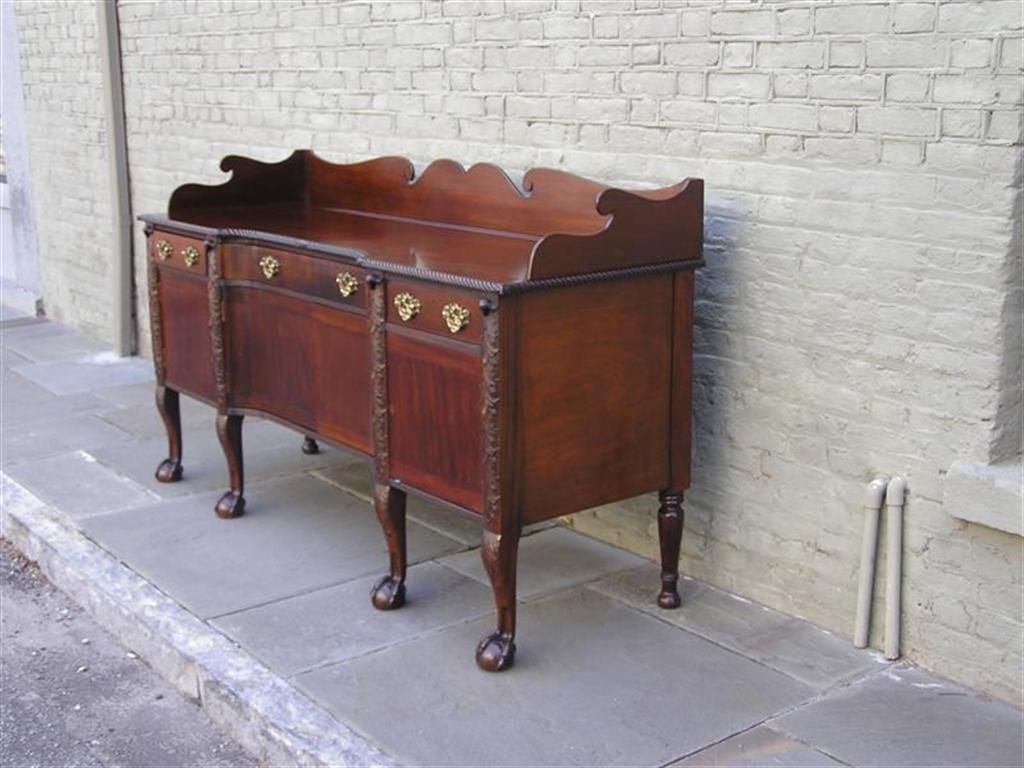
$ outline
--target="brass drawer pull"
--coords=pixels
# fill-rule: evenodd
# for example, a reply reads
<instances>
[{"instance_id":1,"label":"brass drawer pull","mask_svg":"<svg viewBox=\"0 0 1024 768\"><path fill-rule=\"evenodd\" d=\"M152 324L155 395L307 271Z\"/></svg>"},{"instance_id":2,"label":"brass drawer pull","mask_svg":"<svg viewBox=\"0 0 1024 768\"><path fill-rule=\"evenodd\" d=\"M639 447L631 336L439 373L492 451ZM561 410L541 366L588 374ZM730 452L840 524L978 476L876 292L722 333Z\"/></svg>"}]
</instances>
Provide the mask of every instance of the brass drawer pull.
<instances>
[{"instance_id":1,"label":"brass drawer pull","mask_svg":"<svg viewBox=\"0 0 1024 768\"><path fill-rule=\"evenodd\" d=\"M266 255L261 258L259 262L259 266L267 280L273 279L280 271L280 263L276 258L270 255Z\"/></svg>"},{"instance_id":2,"label":"brass drawer pull","mask_svg":"<svg viewBox=\"0 0 1024 768\"><path fill-rule=\"evenodd\" d=\"M441 311L442 316L446 323L449 330L452 334L458 333L469 324L470 314L469 310L456 303L445 304Z\"/></svg>"},{"instance_id":3,"label":"brass drawer pull","mask_svg":"<svg viewBox=\"0 0 1024 768\"><path fill-rule=\"evenodd\" d=\"M359 285L358 280L351 274L346 272L344 273L339 273L336 278L336 282L338 290L342 297L347 298L356 293Z\"/></svg>"},{"instance_id":4,"label":"brass drawer pull","mask_svg":"<svg viewBox=\"0 0 1024 768\"><path fill-rule=\"evenodd\" d=\"M408 292L399 294L394 297L394 304L400 317L403 322L407 322L417 315L421 308L421 301Z\"/></svg>"},{"instance_id":5,"label":"brass drawer pull","mask_svg":"<svg viewBox=\"0 0 1024 768\"><path fill-rule=\"evenodd\" d=\"M166 260L173 255L173 247L170 242L162 239L156 242L156 252L162 260Z\"/></svg>"},{"instance_id":6,"label":"brass drawer pull","mask_svg":"<svg viewBox=\"0 0 1024 768\"><path fill-rule=\"evenodd\" d=\"M195 266L199 261L200 255L198 251L195 247L190 246L182 250L182 254L185 264L190 268Z\"/></svg>"}]
</instances>

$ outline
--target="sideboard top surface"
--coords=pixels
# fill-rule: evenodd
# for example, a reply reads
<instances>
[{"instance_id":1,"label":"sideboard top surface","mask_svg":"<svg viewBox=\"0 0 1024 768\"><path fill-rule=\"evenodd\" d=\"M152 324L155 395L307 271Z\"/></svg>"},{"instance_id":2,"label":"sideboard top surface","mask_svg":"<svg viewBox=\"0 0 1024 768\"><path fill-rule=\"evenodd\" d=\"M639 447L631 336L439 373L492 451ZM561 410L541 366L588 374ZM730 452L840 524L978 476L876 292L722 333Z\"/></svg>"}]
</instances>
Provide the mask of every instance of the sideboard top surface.
<instances>
[{"instance_id":1,"label":"sideboard top surface","mask_svg":"<svg viewBox=\"0 0 1024 768\"><path fill-rule=\"evenodd\" d=\"M385 157L348 165L332 164L304 149L276 164L235 156L224 157L220 167L232 177L221 185L186 184L173 192L167 216L145 215L139 218L151 224L226 239L242 239L285 247L308 248L358 260L368 267L426 276L477 281L500 289L557 279L638 267L691 268L702 262L703 188L700 179L690 179L663 189L641 191L617 189L558 170L538 168L524 174L521 189L501 169L486 163L466 168L450 160L437 160L417 175L411 162L401 157Z\"/></svg>"}]
</instances>

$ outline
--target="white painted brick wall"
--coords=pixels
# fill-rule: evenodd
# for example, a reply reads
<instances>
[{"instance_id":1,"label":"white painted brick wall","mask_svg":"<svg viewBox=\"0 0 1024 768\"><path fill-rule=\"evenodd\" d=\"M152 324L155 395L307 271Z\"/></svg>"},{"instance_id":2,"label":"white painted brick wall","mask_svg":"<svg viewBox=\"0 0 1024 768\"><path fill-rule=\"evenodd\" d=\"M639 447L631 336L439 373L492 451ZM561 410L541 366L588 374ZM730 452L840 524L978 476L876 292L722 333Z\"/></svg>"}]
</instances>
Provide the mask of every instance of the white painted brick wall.
<instances>
[{"instance_id":1,"label":"white painted brick wall","mask_svg":"<svg viewBox=\"0 0 1024 768\"><path fill-rule=\"evenodd\" d=\"M36 212L40 286L45 312L52 318L72 323L96 338L110 338L111 331L110 258L108 248L111 230L106 154L104 146L104 112L97 38L97 15L94 3L53 1L21 2L16 9L24 94L26 129L29 141L29 165L33 178L33 207Z\"/></svg>"},{"instance_id":2,"label":"white painted brick wall","mask_svg":"<svg viewBox=\"0 0 1024 768\"><path fill-rule=\"evenodd\" d=\"M339 162L388 153L496 162L508 167L555 166L611 182L661 184L701 175L707 183L706 265L699 286L696 375L697 456L684 545L685 571L849 635L852 623L864 484L879 473L908 475L905 648L915 661L1005 698L1018 698L1022 683L1021 540L950 516L942 507L944 473L955 459L1004 459L1015 443L992 429L1013 412L1004 354L1013 218L1019 197L1022 20L1019 0L931 2L716 2L712 0L464 0L337 3L121 0L120 6L134 210L162 211L174 186L191 180L221 181L216 164L228 152L277 160L306 145ZM49 302L78 323L105 314L100 285L107 275L92 259L102 246L90 238L92 216L101 215L98 104L89 15L71 1L19 5L37 184ZM645 498L575 517L574 526L654 555L654 501ZM53 277L74 268L73 281Z\"/></svg>"}]
</instances>

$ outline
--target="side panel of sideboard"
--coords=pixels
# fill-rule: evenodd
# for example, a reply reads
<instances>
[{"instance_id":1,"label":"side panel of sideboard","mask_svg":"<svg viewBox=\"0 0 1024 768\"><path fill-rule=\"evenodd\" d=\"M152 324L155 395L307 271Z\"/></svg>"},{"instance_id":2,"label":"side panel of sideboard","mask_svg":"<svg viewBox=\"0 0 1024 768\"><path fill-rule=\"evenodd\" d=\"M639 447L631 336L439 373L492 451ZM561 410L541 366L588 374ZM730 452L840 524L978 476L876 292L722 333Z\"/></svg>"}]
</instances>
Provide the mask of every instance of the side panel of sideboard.
<instances>
[{"instance_id":1,"label":"side panel of sideboard","mask_svg":"<svg viewBox=\"0 0 1024 768\"><path fill-rule=\"evenodd\" d=\"M524 523L534 522L668 487L673 329L673 275L659 274L544 290L523 295L520 318L518 366L522 457L522 507Z\"/></svg>"}]
</instances>

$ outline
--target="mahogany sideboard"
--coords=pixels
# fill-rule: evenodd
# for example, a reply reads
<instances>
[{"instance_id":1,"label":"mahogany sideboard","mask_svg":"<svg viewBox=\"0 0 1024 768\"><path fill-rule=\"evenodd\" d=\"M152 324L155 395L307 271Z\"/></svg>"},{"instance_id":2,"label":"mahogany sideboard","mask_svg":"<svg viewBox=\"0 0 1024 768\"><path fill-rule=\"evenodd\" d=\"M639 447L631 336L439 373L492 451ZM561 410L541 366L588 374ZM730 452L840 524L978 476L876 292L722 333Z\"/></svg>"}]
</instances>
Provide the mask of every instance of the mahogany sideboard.
<instances>
[{"instance_id":1,"label":"mahogany sideboard","mask_svg":"<svg viewBox=\"0 0 1024 768\"><path fill-rule=\"evenodd\" d=\"M330 164L308 151L274 164L229 155L220 165L232 177L220 186L185 184L172 193L167 216L145 215L156 404L166 427L170 452L155 473L165 483L183 478L179 392L209 403L217 409L217 432L227 460L229 487L215 508L226 519L243 513L242 420L247 413L270 417L305 434L304 450L315 451L317 438L374 457L375 508L387 541L391 568L371 592L374 607L398 609L406 597L405 495L412 492L475 516L482 526L482 558L494 591L498 624L475 651L479 667L496 672L512 665L515 653L517 547L522 526L657 490L662 574L658 605L676 608L683 493L690 484L692 327L695 268L702 264L703 183L697 178L651 192L617 189L552 169L530 169L517 187L497 166L437 160L418 175L409 160L391 156L349 165Z\"/></svg>"}]
</instances>

